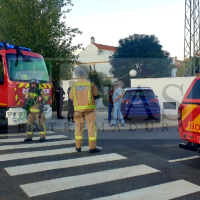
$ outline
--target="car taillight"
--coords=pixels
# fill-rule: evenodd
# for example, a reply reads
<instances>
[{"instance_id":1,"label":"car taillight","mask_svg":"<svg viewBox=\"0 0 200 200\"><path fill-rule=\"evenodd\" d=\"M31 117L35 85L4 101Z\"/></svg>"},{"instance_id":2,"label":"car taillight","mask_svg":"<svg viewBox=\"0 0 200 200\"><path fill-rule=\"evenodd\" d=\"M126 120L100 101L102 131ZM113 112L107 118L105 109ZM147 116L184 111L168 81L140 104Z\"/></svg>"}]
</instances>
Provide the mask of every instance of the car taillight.
<instances>
[{"instance_id":1,"label":"car taillight","mask_svg":"<svg viewBox=\"0 0 200 200\"><path fill-rule=\"evenodd\" d=\"M131 102L132 101L123 99L122 102L122 103L126 103L127 104Z\"/></svg>"},{"instance_id":2,"label":"car taillight","mask_svg":"<svg viewBox=\"0 0 200 200\"><path fill-rule=\"evenodd\" d=\"M151 99L150 101L151 103L154 102L158 102L158 99Z\"/></svg>"},{"instance_id":3,"label":"car taillight","mask_svg":"<svg viewBox=\"0 0 200 200\"><path fill-rule=\"evenodd\" d=\"M182 119L181 121L182 115L182 103L178 108L178 124L181 125L182 125Z\"/></svg>"}]
</instances>

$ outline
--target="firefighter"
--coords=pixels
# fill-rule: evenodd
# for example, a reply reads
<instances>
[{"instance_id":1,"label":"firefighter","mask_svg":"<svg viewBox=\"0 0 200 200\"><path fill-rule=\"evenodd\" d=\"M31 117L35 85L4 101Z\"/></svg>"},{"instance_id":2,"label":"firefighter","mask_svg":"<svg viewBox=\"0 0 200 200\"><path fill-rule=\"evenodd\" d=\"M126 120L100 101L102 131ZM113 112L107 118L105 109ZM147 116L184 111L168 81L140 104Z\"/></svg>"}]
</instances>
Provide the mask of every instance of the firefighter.
<instances>
[{"instance_id":1,"label":"firefighter","mask_svg":"<svg viewBox=\"0 0 200 200\"><path fill-rule=\"evenodd\" d=\"M83 137L84 121L84 117L86 121L88 129L89 145L89 152L91 153L100 152L100 149L96 148L96 144L97 136L95 108L96 108L95 103L95 99L98 95L98 92L96 87L94 83L87 79L88 77L89 71L86 65L79 65L75 70L75 74L78 79L78 80L75 84L71 89L69 94L69 98L73 101L75 114L74 116L75 126L76 124L75 130L76 150L77 152L81 152L82 143Z\"/></svg>"},{"instance_id":2,"label":"firefighter","mask_svg":"<svg viewBox=\"0 0 200 200\"><path fill-rule=\"evenodd\" d=\"M24 106L28 113L27 130L27 136L24 142L28 142L32 141L33 133L33 125L35 122L36 119L38 123L38 127L40 134L40 142L44 142L45 141L46 133L46 129L44 121L45 121L44 106L44 102L46 102L50 100L50 96L43 91L43 90L39 88L39 85L38 80L33 78L34 79L31 79L29 83L30 87L28 92L24 95L25 102L25 106Z\"/></svg>"},{"instance_id":3,"label":"firefighter","mask_svg":"<svg viewBox=\"0 0 200 200\"><path fill-rule=\"evenodd\" d=\"M64 97L62 97L66 94L65 93L62 87L63 83L62 85L62 81L59 82L59 87L57 87L55 91L57 103L57 119L65 119L62 115L63 103Z\"/></svg>"}]
</instances>

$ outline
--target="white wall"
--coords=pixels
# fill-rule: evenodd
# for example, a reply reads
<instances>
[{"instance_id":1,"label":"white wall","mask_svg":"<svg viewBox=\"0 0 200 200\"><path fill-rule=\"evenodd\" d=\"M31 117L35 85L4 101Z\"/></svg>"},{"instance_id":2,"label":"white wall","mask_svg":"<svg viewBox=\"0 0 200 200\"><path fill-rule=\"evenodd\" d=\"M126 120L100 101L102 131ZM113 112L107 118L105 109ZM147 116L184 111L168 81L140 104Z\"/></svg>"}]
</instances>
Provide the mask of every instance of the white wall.
<instances>
[{"instance_id":1,"label":"white wall","mask_svg":"<svg viewBox=\"0 0 200 200\"><path fill-rule=\"evenodd\" d=\"M182 101L183 97L188 89L192 82L196 77L175 77L173 78L158 78L138 79L131 79L131 87L139 87L137 86L146 87L151 87L156 95L158 96L159 101L161 108L161 113L167 115L176 115L177 113L178 107ZM176 102L176 110L170 109L163 109L163 102Z\"/></svg>"},{"instance_id":2,"label":"white wall","mask_svg":"<svg viewBox=\"0 0 200 200\"><path fill-rule=\"evenodd\" d=\"M63 85L64 86L62 86L65 93L64 98L65 98L64 101L67 101L68 100L68 96L67 91L69 87L69 83L71 80L64 80L62 81ZM72 81L76 82L76 80L72 80Z\"/></svg>"}]
</instances>

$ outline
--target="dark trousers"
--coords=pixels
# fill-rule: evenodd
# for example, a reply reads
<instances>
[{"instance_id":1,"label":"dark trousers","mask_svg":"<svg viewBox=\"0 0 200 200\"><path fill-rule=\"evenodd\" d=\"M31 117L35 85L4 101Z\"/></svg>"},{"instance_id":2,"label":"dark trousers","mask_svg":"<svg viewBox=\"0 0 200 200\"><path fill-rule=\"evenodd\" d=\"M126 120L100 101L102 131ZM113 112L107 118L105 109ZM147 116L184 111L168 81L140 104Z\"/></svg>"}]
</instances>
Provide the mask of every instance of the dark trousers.
<instances>
[{"instance_id":1,"label":"dark trousers","mask_svg":"<svg viewBox=\"0 0 200 200\"><path fill-rule=\"evenodd\" d=\"M113 108L113 104L112 103L108 103L108 122L111 122L111 116Z\"/></svg>"},{"instance_id":2,"label":"dark trousers","mask_svg":"<svg viewBox=\"0 0 200 200\"><path fill-rule=\"evenodd\" d=\"M58 117L62 116L63 102L63 100L57 99L57 117Z\"/></svg>"}]
</instances>

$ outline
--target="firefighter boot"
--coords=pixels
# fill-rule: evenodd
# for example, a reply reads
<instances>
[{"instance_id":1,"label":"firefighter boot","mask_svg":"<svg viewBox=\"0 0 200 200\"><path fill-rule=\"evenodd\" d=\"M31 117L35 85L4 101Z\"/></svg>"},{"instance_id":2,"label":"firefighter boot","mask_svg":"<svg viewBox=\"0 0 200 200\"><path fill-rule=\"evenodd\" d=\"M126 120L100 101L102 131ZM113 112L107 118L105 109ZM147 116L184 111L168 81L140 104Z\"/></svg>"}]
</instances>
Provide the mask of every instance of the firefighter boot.
<instances>
[{"instance_id":1,"label":"firefighter boot","mask_svg":"<svg viewBox=\"0 0 200 200\"><path fill-rule=\"evenodd\" d=\"M31 142L33 140L29 138L27 138L23 140L25 141L23 142Z\"/></svg>"},{"instance_id":2,"label":"firefighter boot","mask_svg":"<svg viewBox=\"0 0 200 200\"><path fill-rule=\"evenodd\" d=\"M100 152L100 149L98 148L94 148L96 149L91 149L90 148L89 153L93 153Z\"/></svg>"},{"instance_id":3,"label":"firefighter boot","mask_svg":"<svg viewBox=\"0 0 200 200\"><path fill-rule=\"evenodd\" d=\"M40 138L39 140L40 142L44 142L45 140L45 138Z\"/></svg>"},{"instance_id":4,"label":"firefighter boot","mask_svg":"<svg viewBox=\"0 0 200 200\"><path fill-rule=\"evenodd\" d=\"M75 149L77 152L81 152L81 148L77 148Z\"/></svg>"}]
</instances>

